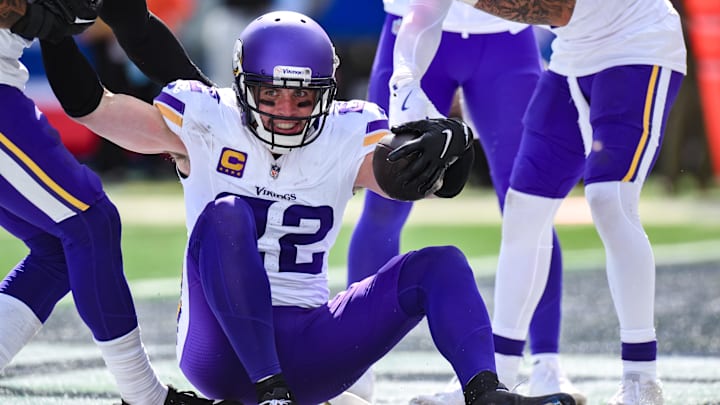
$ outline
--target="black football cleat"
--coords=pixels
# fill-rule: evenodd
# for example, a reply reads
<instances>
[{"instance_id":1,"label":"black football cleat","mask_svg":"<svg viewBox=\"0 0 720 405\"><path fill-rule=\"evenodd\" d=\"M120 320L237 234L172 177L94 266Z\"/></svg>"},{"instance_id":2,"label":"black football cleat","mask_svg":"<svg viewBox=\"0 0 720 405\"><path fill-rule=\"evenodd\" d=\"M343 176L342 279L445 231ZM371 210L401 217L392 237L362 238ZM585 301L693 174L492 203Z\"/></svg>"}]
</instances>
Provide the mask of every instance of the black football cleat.
<instances>
[{"instance_id":1,"label":"black football cleat","mask_svg":"<svg viewBox=\"0 0 720 405\"><path fill-rule=\"evenodd\" d=\"M575 405L576 403L572 396L562 393L553 394L533 397L527 397L501 389L493 391L488 391L476 398L472 405Z\"/></svg>"},{"instance_id":2,"label":"black football cleat","mask_svg":"<svg viewBox=\"0 0 720 405\"><path fill-rule=\"evenodd\" d=\"M179 391L168 384L168 393L163 405L240 405L244 405L240 402L231 400L212 400L199 397L194 391ZM121 405L131 405L123 400Z\"/></svg>"},{"instance_id":3,"label":"black football cleat","mask_svg":"<svg viewBox=\"0 0 720 405\"><path fill-rule=\"evenodd\" d=\"M258 405L292 405L296 404L283 375L279 373L265 379L260 382L256 383L256 390L258 401Z\"/></svg>"},{"instance_id":4,"label":"black football cleat","mask_svg":"<svg viewBox=\"0 0 720 405\"><path fill-rule=\"evenodd\" d=\"M464 393L466 404L471 405L576 405L575 401L571 395L561 393L532 397L523 396L515 393L509 392L505 386L499 382L496 373L489 371L483 371L474 376L468 383L464 389Z\"/></svg>"},{"instance_id":5,"label":"black football cleat","mask_svg":"<svg viewBox=\"0 0 720 405\"><path fill-rule=\"evenodd\" d=\"M263 395L258 404L259 405L292 405L297 404L293 400L291 395L288 390L284 387L276 387L271 393L267 393Z\"/></svg>"}]
</instances>

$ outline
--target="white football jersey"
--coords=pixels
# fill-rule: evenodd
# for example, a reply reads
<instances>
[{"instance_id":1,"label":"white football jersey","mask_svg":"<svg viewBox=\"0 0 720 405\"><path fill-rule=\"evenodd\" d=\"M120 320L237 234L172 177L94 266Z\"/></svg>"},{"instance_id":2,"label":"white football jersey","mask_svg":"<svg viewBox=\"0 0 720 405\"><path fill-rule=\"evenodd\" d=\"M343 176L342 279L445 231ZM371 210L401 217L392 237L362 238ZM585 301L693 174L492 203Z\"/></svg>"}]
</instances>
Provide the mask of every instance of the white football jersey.
<instances>
[{"instance_id":1,"label":"white football jersey","mask_svg":"<svg viewBox=\"0 0 720 405\"><path fill-rule=\"evenodd\" d=\"M361 164L366 155L372 152L378 140L388 133L387 116L377 105L362 101L334 102L321 134L314 142L274 159L266 146L241 124L241 115L234 90L209 88L195 81L177 81L165 87L155 101L169 127L182 139L188 151L190 164L190 176L181 179L184 190L188 235L205 205L225 193L243 196L254 209L259 232L258 247L263 256L271 287L273 305L288 305L304 307L316 307L327 302L329 295L327 275L328 254L339 232L345 208L353 193L354 184Z\"/></svg>"},{"instance_id":2,"label":"white football jersey","mask_svg":"<svg viewBox=\"0 0 720 405\"><path fill-rule=\"evenodd\" d=\"M443 31L465 34L480 34L506 32L516 33L525 29L528 25L505 20L475 8L468 4L456 1L454 1L450 7L447 15L443 21L442 27ZM410 0L383 0L385 13L392 14L398 16L405 16L409 11Z\"/></svg>"},{"instance_id":3,"label":"white football jersey","mask_svg":"<svg viewBox=\"0 0 720 405\"><path fill-rule=\"evenodd\" d=\"M9 85L24 90L29 74L27 69L19 60L23 53L25 48L30 46L32 42L12 33L9 29L0 29L0 83Z\"/></svg>"},{"instance_id":4,"label":"white football jersey","mask_svg":"<svg viewBox=\"0 0 720 405\"><path fill-rule=\"evenodd\" d=\"M595 73L614 66L641 64L646 65L660 65L682 73L686 73L686 50L679 15L668 0L577 0L572 17L566 26L551 29L557 36L552 45L552 53L549 69L566 76L582 76Z\"/></svg>"}]
</instances>

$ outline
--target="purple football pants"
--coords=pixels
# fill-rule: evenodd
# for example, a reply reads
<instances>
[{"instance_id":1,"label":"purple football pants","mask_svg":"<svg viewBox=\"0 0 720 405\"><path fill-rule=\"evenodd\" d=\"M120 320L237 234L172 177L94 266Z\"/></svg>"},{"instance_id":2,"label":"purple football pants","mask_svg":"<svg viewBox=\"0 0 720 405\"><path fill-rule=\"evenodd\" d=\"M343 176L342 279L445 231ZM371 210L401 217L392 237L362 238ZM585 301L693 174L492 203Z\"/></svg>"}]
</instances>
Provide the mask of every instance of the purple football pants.
<instances>
[{"instance_id":1,"label":"purple football pants","mask_svg":"<svg viewBox=\"0 0 720 405\"><path fill-rule=\"evenodd\" d=\"M256 198L224 196L206 206L191 233L186 260L187 301L183 301L180 311L188 311L188 323L183 345L179 347L180 367L189 381L205 395L214 398L230 398L255 403L256 397L253 382L271 373L283 373L299 404L317 404L336 396L348 388L375 362L387 353L426 316L435 345L451 364L463 384L482 370L495 370L490 322L485 305L477 289L472 272L463 254L455 247L430 247L393 258L374 275L350 286L325 305L315 308L271 306L269 283L257 246L258 233L264 229Z\"/></svg>"},{"instance_id":2,"label":"purple football pants","mask_svg":"<svg viewBox=\"0 0 720 405\"><path fill-rule=\"evenodd\" d=\"M528 28L514 35L508 32L491 34L471 35L464 39L461 34L444 32L438 51L422 80L422 87L439 112L446 114L450 111L453 98L458 88L462 88L466 105L489 164L492 181L501 207L503 206L515 157L519 148L522 131L522 118L541 72L541 60L532 29ZM399 253L401 231L412 208L412 203L385 199L367 190L362 214L352 236L349 251L348 282L355 282L376 272L384 262ZM553 248L550 272L544 293L532 319L530 330L530 346L532 353L558 353L559 346L562 282L562 254L557 236L553 233ZM395 35L392 31L393 24L399 22L399 17L388 15L380 39L369 83L368 98L387 110L389 101L388 82L392 73ZM501 339L496 342L498 352L520 356L525 342ZM448 209L452 209L452 202L448 201Z\"/></svg>"},{"instance_id":3,"label":"purple football pants","mask_svg":"<svg viewBox=\"0 0 720 405\"><path fill-rule=\"evenodd\" d=\"M610 68L595 74L577 78L577 84L587 109L592 138L584 140L578 121L578 109L573 101L567 77L546 70L542 75L524 118L525 130L511 180L513 189L529 194L553 198L564 198L582 178L586 185L599 182L643 180L651 170L659 154L668 114L682 83L682 74L655 66L631 65ZM586 143L589 153L586 158Z\"/></svg>"},{"instance_id":4,"label":"purple football pants","mask_svg":"<svg viewBox=\"0 0 720 405\"><path fill-rule=\"evenodd\" d=\"M0 225L27 245L31 252L0 282L0 293L11 295L28 305L42 322L46 320L57 302L71 290L80 316L90 329L97 340L106 341L126 334L138 325L129 289L123 273L120 245L121 227L117 210L104 194L99 178L92 171L80 164L62 144L58 134L30 100L17 88L5 85L0 85L0 169Z\"/></svg>"}]
</instances>

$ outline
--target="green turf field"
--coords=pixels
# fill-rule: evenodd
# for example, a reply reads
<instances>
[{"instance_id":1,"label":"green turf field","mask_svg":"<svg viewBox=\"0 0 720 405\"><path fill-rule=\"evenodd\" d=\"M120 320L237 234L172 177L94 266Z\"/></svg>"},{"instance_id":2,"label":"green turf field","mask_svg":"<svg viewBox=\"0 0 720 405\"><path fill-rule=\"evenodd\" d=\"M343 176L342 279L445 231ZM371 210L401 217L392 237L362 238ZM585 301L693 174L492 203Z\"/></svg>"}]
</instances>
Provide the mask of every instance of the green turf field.
<instances>
[{"instance_id":1,"label":"green turf field","mask_svg":"<svg viewBox=\"0 0 720 405\"><path fill-rule=\"evenodd\" d=\"M127 277L132 280L176 277L180 272L186 237L181 186L176 181L154 182L136 182L113 183L107 186L108 193L120 211L123 222L123 250ZM500 218L494 193L489 189L469 188L458 198L451 200L438 199L416 203L402 236L402 250L409 250L431 245L454 244L462 249L480 274L487 274L494 266L500 243ZM666 196L657 183L651 181L647 186L641 201L641 212L646 232L660 261L680 256L685 260L720 255L720 249L711 247L720 245L720 189L702 193L691 190L677 196ZM557 229L563 249L566 266L569 270L588 267L597 268L603 267L604 256L600 239L590 221L589 212L582 198L582 189L578 187L571 195L571 204L561 207L557 219ZM330 267L336 271L343 271L352 228L362 210L363 198L361 194L352 199L344 218L342 229L334 249L329 256ZM27 252L25 246L0 228L0 274L13 267Z\"/></svg>"}]
</instances>

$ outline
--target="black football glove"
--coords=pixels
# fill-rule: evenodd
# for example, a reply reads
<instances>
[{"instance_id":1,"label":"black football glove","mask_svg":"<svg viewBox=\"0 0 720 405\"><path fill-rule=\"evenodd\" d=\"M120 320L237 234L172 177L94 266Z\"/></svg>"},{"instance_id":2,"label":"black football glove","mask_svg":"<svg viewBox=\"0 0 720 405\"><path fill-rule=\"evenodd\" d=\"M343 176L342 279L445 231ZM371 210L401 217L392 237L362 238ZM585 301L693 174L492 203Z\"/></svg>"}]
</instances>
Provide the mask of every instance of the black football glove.
<instances>
[{"instance_id":1,"label":"black football glove","mask_svg":"<svg viewBox=\"0 0 720 405\"><path fill-rule=\"evenodd\" d=\"M410 159L411 163L398 174L398 181L407 184L412 184L420 194L428 195L435 192L442 184L442 179L447 169L462 156L464 152L472 146L473 136L472 132L468 126L460 120L451 118L452 119L429 119L409 122L392 128L392 133L417 133L419 137L394 150L386 158L392 162L404 157Z\"/></svg>"},{"instance_id":2,"label":"black football glove","mask_svg":"<svg viewBox=\"0 0 720 405\"><path fill-rule=\"evenodd\" d=\"M63 37L79 34L93 24L97 18L98 11L102 4L102 0L36 0L28 2L25 14L11 27L11 31L29 40L36 38L53 42L59 42Z\"/></svg>"},{"instance_id":3,"label":"black football glove","mask_svg":"<svg viewBox=\"0 0 720 405\"><path fill-rule=\"evenodd\" d=\"M443 198L452 198L458 195L463 189L469 178L473 166L475 153L473 148L471 146L462 154L460 158L451 165L444 173L441 186L438 190L433 192L434 195Z\"/></svg>"}]
</instances>

